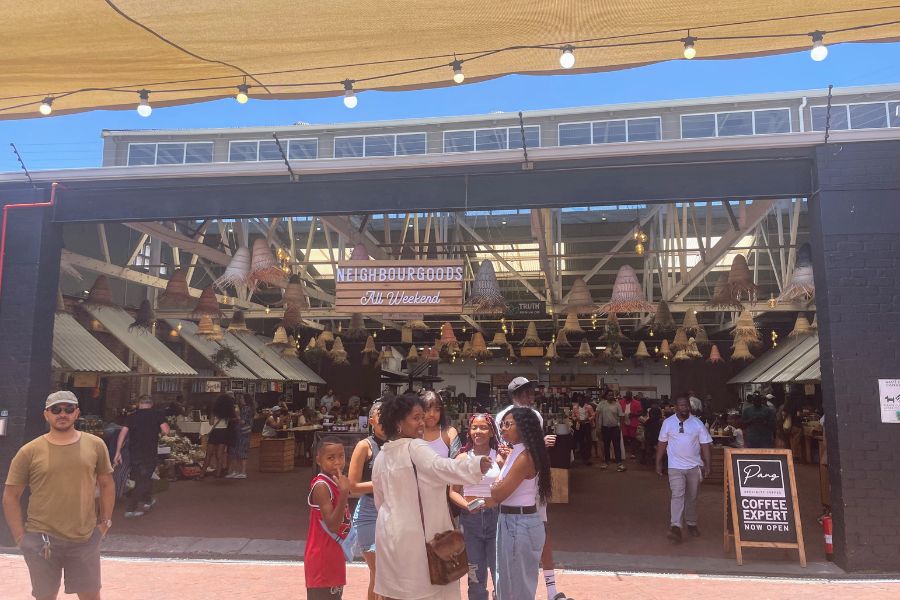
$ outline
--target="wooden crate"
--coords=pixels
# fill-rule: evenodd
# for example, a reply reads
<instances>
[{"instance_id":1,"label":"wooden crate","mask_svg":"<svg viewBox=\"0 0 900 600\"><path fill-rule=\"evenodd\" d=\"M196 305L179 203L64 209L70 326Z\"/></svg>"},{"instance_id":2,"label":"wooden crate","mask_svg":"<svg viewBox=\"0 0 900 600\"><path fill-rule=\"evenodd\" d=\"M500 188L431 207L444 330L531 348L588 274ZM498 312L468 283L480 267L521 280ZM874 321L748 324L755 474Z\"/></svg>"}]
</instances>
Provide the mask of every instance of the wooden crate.
<instances>
[{"instance_id":1,"label":"wooden crate","mask_svg":"<svg viewBox=\"0 0 900 600\"><path fill-rule=\"evenodd\" d=\"M294 466L294 442L293 438L267 438L260 441L260 451L259 472L285 472L293 470Z\"/></svg>"},{"instance_id":2,"label":"wooden crate","mask_svg":"<svg viewBox=\"0 0 900 600\"><path fill-rule=\"evenodd\" d=\"M555 468L551 468L551 482L552 486L550 503L559 504L569 504L569 469Z\"/></svg>"},{"instance_id":3,"label":"wooden crate","mask_svg":"<svg viewBox=\"0 0 900 600\"><path fill-rule=\"evenodd\" d=\"M250 438L249 449L255 449L260 447L261 437L261 433L251 433Z\"/></svg>"}]
</instances>

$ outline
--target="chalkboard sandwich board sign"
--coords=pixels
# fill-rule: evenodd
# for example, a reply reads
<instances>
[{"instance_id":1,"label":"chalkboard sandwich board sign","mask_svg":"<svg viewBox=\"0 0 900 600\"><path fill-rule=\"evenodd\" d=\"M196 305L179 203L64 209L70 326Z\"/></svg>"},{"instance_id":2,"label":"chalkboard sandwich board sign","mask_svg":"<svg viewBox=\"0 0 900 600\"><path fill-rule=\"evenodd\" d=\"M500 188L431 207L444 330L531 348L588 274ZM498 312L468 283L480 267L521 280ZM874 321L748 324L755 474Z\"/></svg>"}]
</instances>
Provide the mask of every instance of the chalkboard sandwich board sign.
<instances>
[{"instance_id":1,"label":"chalkboard sandwich board sign","mask_svg":"<svg viewBox=\"0 0 900 600\"><path fill-rule=\"evenodd\" d=\"M738 449L726 448L724 488L725 508L725 551L729 552L731 539L734 539L736 558L739 565L743 564L742 547L783 548L797 548L801 566L806 567L805 551L796 490L792 453L786 449Z\"/></svg>"}]
</instances>

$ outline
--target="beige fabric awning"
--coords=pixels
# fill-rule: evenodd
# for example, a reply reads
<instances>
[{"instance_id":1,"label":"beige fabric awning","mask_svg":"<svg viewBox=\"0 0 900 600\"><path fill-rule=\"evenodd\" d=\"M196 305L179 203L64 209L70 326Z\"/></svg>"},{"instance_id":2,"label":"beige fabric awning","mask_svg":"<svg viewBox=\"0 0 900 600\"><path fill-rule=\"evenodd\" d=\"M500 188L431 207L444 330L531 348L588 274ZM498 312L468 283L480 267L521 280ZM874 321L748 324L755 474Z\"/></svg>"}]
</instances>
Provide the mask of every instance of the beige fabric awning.
<instances>
[{"instance_id":1,"label":"beige fabric awning","mask_svg":"<svg viewBox=\"0 0 900 600\"><path fill-rule=\"evenodd\" d=\"M181 104L233 96L246 77L252 98L291 98L342 95L342 80L351 79L356 89L400 90L454 85L450 62L461 59L467 83L514 73L560 74L559 49L567 44L575 45L576 63L571 72L611 70L682 58L684 36L696 36L697 60L749 56L810 49L810 32L824 30L826 44L856 41L886 41L900 38L900 22L900 11L895 2L864 0L762 0L755 2L701 2L681 0L609 0L602 2L574 2L570 0L416 1L361 0L353 2L298 2L294 0L270 0L266 2L223 2L219 0L81 0L75 3L44 0L11 0L5 3L0 30L4 44L3 68L0 75L0 118L35 117L41 98L52 95L54 114L102 108L135 108L138 90L149 89L152 106Z\"/></svg>"}]
</instances>

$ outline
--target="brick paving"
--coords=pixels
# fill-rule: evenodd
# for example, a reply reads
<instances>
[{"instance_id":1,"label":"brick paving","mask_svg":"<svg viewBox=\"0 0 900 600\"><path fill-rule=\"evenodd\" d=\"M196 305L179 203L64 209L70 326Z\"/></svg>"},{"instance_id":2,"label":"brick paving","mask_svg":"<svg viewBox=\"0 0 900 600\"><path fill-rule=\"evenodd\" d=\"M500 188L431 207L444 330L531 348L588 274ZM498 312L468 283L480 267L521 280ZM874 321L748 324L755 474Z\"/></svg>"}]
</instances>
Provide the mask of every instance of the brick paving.
<instances>
[{"instance_id":1,"label":"brick paving","mask_svg":"<svg viewBox=\"0 0 900 600\"><path fill-rule=\"evenodd\" d=\"M298 563L246 562L215 562L180 560L103 559L104 600L304 600L302 565ZM757 600L797 600L829 598L879 600L900 598L900 580L846 581L706 577L694 575L637 574L559 571L558 576L559 589L579 600L659 599L675 597L699 600L751 597ZM11 600L31 598L27 568L20 556L0 554L0 599ZM348 585L344 594L345 600L364 600L368 573L363 566L350 566L348 570ZM544 589L539 588L537 600L545 599Z\"/></svg>"}]
</instances>

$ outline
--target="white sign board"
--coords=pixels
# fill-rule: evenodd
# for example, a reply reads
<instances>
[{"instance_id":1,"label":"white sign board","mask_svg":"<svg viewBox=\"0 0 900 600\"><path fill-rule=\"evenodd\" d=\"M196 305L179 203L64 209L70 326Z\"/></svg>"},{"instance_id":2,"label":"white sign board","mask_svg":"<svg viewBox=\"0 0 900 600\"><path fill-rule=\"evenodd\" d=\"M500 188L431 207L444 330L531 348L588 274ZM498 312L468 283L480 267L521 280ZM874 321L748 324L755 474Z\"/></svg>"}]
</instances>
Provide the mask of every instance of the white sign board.
<instances>
[{"instance_id":1,"label":"white sign board","mask_svg":"<svg viewBox=\"0 0 900 600\"><path fill-rule=\"evenodd\" d=\"M882 423L900 423L900 379L878 379L881 414L881 419Z\"/></svg>"}]
</instances>

